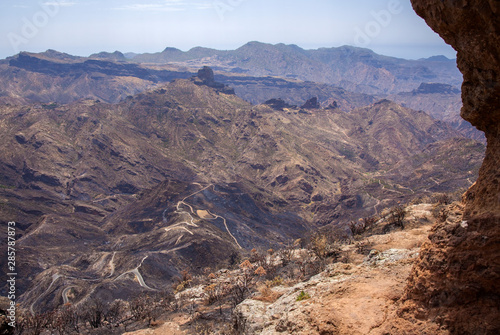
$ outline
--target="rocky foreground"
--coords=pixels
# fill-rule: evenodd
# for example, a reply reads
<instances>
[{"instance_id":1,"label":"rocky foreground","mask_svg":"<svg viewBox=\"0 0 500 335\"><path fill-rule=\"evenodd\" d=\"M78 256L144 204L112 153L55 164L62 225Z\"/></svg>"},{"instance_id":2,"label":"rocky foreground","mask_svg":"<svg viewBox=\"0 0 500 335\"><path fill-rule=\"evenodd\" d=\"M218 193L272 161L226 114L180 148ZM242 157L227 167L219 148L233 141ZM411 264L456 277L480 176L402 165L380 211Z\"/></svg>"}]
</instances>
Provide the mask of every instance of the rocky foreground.
<instances>
[{"instance_id":1,"label":"rocky foreground","mask_svg":"<svg viewBox=\"0 0 500 335\"><path fill-rule=\"evenodd\" d=\"M357 238L357 242L341 246L341 260L327 265L324 270L306 280L284 281L276 285L261 278L257 290L234 308L231 318L224 320L229 325L224 330L220 326L224 321L219 319L219 324L207 321L216 314L218 306L207 307L207 288L216 283L226 282L240 275L244 269L229 271L220 271L206 284L192 287L176 295L178 299L185 299L190 304L198 306L195 313L174 313L161 316L152 328L141 330L126 334L133 335L152 335L205 334L361 334L450 334L436 322L415 319L412 323L400 318L406 311L403 298L408 277L415 262L420 256L419 250L422 244L428 241L427 236L434 230L433 225L436 216L444 218L442 225L452 226L462 216L462 207L458 202L448 206L427 204L412 205L407 208L406 229L396 229L386 234L379 229L386 222L382 219L372 227L377 233ZM296 249L294 259L300 259L306 250ZM257 269L258 263L254 263L252 269Z\"/></svg>"}]
</instances>

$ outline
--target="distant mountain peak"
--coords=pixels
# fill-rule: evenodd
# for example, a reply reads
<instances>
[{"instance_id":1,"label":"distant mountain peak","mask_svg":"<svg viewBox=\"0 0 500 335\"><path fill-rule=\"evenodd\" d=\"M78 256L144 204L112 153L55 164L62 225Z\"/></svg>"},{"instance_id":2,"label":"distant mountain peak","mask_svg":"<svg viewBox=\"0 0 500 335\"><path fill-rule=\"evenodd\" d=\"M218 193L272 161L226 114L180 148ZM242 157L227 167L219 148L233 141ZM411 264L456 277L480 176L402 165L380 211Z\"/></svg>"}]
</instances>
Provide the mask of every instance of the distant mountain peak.
<instances>
[{"instance_id":1,"label":"distant mountain peak","mask_svg":"<svg viewBox=\"0 0 500 335\"><path fill-rule=\"evenodd\" d=\"M388 106L391 105L397 105L396 103L390 100L386 99L382 99L374 103L374 105Z\"/></svg>"},{"instance_id":2,"label":"distant mountain peak","mask_svg":"<svg viewBox=\"0 0 500 335\"><path fill-rule=\"evenodd\" d=\"M44 57L56 60L60 60L69 61L81 59L81 57L75 56L52 49L49 49L44 52L40 53L32 53L24 52L20 54L23 54L38 57Z\"/></svg>"},{"instance_id":3,"label":"distant mountain peak","mask_svg":"<svg viewBox=\"0 0 500 335\"><path fill-rule=\"evenodd\" d=\"M115 51L111 53L109 52L102 52L95 54L90 55L90 58L106 59L110 60L126 61L127 59L124 54L119 51Z\"/></svg>"},{"instance_id":4,"label":"distant mountain peak","mask_svg":"<svg viewBox=\"0 0 500 335\"><path fill-rule=\"evenodd\" d=\"M178 52L182 53L183 52L179 49L172 47L166 47L162 52L162 53L171 52Z\"/></svg>"},{"instance_id":5,"label":"distant mountain peak","mask_svg":"<svg viewBox=\"0 0 500 335\"><path fill-rule=\"evenodd\" d=\"M432 56L427 58L423 58L423 60L434 61L448 61L452 60L443 55L435 55L437 56Z\"/></svg>"}]
</instances>

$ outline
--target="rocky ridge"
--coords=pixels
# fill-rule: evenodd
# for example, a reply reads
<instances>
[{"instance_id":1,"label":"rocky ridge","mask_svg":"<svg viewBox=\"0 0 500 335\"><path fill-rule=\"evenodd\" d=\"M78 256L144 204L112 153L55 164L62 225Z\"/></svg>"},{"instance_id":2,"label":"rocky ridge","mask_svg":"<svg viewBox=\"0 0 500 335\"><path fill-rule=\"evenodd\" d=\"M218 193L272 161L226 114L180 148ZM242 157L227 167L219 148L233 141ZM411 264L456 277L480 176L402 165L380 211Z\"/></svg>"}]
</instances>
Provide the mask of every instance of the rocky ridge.
<instances>
[{"instance_id":1,"label":"rocky ridge","mask_svg":"<svg viewBox=\"0 0 500 335\"><path fill-rule=\"evenodd\" d=\"M438 84L428 84L424 83L410 92L401 92L397 94L388 96L388 99L396 102L406 107L416 110L422 110L437 119L447 122L466 136L482 142L486 145L486 139L483 132L478 130L467 121L460 117L460 111L462 107L461 91L450 85Z\"/></svg>"},{"instance_id":2,"label":"rocky ridge","mask_svg":"<svg viewBox=\"0 0 500 335\"><path fill-rule=\"evenodd\" d=\"M6 79L0 82L0 101L12 104L43 103L70 103L83 98L94 99L110 103L116 103L130 96L164 84L175 79L185 79L197 76L198 68L187 68L181 65L163 64L139 64L121 59L115 54L102 53L88 58L74 56L49 50L42 53L21 53L0 62L0 77ZM345 111L375 102L375 98L366 94L352 93L340 88L329 85L274 77L259 77L233 73L219 73L212 78L212 84L219 83L233 88L238 96L254 104L258 104L275 97L282 97L295 104L301 103L313 96L318 96L321 103L327 105L335 101L341 109Z\"/></svg>"}]
</instances>

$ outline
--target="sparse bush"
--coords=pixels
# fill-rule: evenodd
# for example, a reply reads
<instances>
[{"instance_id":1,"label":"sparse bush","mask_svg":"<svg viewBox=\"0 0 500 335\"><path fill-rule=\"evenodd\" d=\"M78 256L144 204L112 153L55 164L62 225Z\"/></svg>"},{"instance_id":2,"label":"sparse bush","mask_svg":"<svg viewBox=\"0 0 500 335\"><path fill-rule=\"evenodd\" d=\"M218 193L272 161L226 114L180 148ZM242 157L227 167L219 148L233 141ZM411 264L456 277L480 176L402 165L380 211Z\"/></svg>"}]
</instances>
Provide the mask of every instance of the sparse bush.
<instances>
[{"instance_id":1,"label":"sparse bush","mask_svg":"<svg viewBox=\"0 0 500 335\"><path fill-rule=\"evenodd\" d=\"M276 301L282 294L276 292L272 290L269 286L265 285L260 285L257 290L259 291L260 295L252 299L272 303Z\"/></svg>"},{"instance_id":2,"label":"sparse bush","mask_svg":"<svg viewBox=\"0 0 500 335\"><path fill-rule=\"evenodd\" d=\"M375 225L378 220L379 219L375 216L370 216L362 219L365 227L365 230L369 230L370 229Z\"/></svg>"},{"instance_id":3,"label":"sparse bush","mask_svg":"<svg viewBox=\"0 0 500 335\"><path fill-rule=\"evenodd\" d=\"M260 276L264 276L269 279L274 277L277 270L277 264L276 260L279 259L280 255L281 255L279 251L277 253L274 249L269 249L265 252L260 252L255 249L252 249L250 257L248 261L257 267L259 273L255 273Z\"/></svg>"},{"instance_id":4,"label":"sparse bush","mask_svg":"<svg viewBox=\"0 0 500 335\"><path fill-rule=\"evenodd\" d=\"M288 265L292 260L294 253L296 244L290 245L292 244L288 244L278 250L277 253L277 258L281 261L281 265L284 267Z\"/></svg>"},{"instance_id":5,"label":"sparse bush","mask_svg":"<svg viewBox=\"0 0 500 335\"><path fill-rule=\"evenodd\" d=\"M214 283L205 287L204 286L204 290L207 295L206 303L209 305L213 304L214 302L218 300L217 284Z\"/></svg>"},{"instance_id":6,"label":"sparse bush","mask_svg":"<svg viewBox=\"0 0 500 335\"><path fill-rule=\"evenodd\" d=\"M271 287L279 286L283 285L283 280L280 276L276 276L278 277L274 277L272 280L268 280L265 282L266 286Z\"/></svg>"},{"instance_id":7,"label":"sparse bush","mask_svg":"<svg viewBox=\"0 0 500 335\"><path fill-rule=\"evenodd\" d=\"M263 257L262 253L258 252L256 248L253 248L250 255L249 262L254 263L255 263L261 260L264 256Z\"/></svg>"},{"instance_id":8,"label":"sparse bush","mask_svg":"<svg viewBox=\"0 0 500 335\"><path fill-rule=\"evenodd\" d=\"M145 321L148 325L158 317L160 313L164 310L163 306L156 301L155 297L150 296L145 294L141 294L136 298L129 303L130 311L135 320L140 321Z\"/></svg>"},{"instance_id":9,"label":"sparse bush","mask_svg":"<svg viewBox=\"0 0 500 335\"><path fill-rule=\"evenodd\" d=\"M361 218L358 222L354 221L351 221L349 224L349 229L350 229L353 236L360 235L364 232L366 227L362 219Z\"/></svg>"},{"instance_id":10,"label":"sparse bush","mask_svg":"<svg viewBox=\"0 0 500 335\"><path fill-rule=\"evenodd\" d=\"M403 205L399 204L390 209L389 218L389 224L399 227L404 228L404 220L406 216L406 209Z\"/></svg>"},{"instance_id":11,"label":"sparse bush","mask_svg":"<svg viewBox=\"0 0 500 335\"><path fill-rule=\"evenodd\" d=\"M267 256L264 252L252 251L250 257L249 262L257 265L257 267L262 267L265 269L269 267L269 261ZM254 250L256 249L251 249Z\"/></svg>"},{"instance_id":12,"label":"sparse bush","mask_svg":"<svg viewBox=\"0 0 500 335\"><path fill-rule=\"evenodd\" d=\"M340 250L338 246L336 241L331 241L326 234L318 233L311 238L310 249L320 260L324 260L329 257L335 256L336 258L338 255Z\"/></svg>"},{"instance_id":13,"label":"sparse bush","mask_svg":"<svg viewBox=\"0 0 500 335\"><path fill-rule=\"evenodd\" d=\"M122 300L118 299L110 303L107 312L105 316L106 321L112 326L113 325L118 325L122 318L125 313L125 311L128 307L128 305Z\"/></svg>"},{"instance_id":14,"label":"sparse bush","mask_svg":"<svg viewBox=\"0 0 500 335\"><path fill-rule=\"evenodd\" d=\"M189 284L190 283L186 281L182 281L182 282L175 284L174 288L174 292L177 293L179 293L185 290Z\"/></svg>"},{"instance_id":15,"label":"sparse bush","mask_svg":"<svg viewBox=\"0 0 500 335\"><path fill-rule=\"evenodd\" d=\"M444 194L437 194L435 197L435 201L440 205L448 205L452 202L450 197L448 194L442 193Z\"/></svg>"},{"instance_id":16,"label":"sparse bush","mask_svg":"<svg viewBox=\"0 0 500 335\"><path fill-rule=\"evenodd\" d=\"M252 285L253 281L254 272L253 270L254 266L249 260L245 260L244 262L240 264L241 273L231 279L228 290L231 301L233 308L244 300L250 293L250 289Z\"/></svg>"},{"instance_id":17,"label":"sparse bush","mask_svg":"<svg viewBox=\"0 0 500 335\"><path fill-rule=\"evenodd\" d=\"M102 326L105 317L106 307L105 303L98 297L91 298L83 304L81 309L82 313L81 316L84 322L88 322L92 328L98 328Z\"/></svg>"},{"instance_id":18,"label":"sparse bush","mask_svg":"<svg viewBox=\"0 0 500 335\"><path fill-rule=\"evenodd\" d=\"M221 305L223 299L227 293L227 286L223 283L219 282L211 284L205 287L204 290L207 296L206 300L205 300L207 305L211 305L217 302Z\"/></svg>"},{"instance_id":19,"label":"sparse bush","mask_svg":"<svg viewBox=\"0 0 500 335\"><path fill-rule=\"evenodd\" d=\"M239 334L243 334L246 332L247 328L247 318L243 316L243 313L239 312L233 312L232 317L233 325L233 329Z\"/></svg>"},{"instance_id":20,"label":"sparse bush","mask_svg":"<svg viewBox=\"0 0 500 335\"><path fill-rule=\"evenodd\" d=\"M263 276L267 274L266 270L261 266L259 266L254 272L255 275L259 276Z\"/></svg>"},{"instance_id":21,"label":"sparse bush","mask_svg":"<svg viewBox=\"0 0 500 335\"><path fill-rule=\"evenodd\" d=\"M248 295L250 291L249 292L249 287L245 282L245 281L240 278L237 278L232 284L229 290L230 294L231 303L234 309L234 307L235 307L244 300Z\"/></svg>"},{"instance_id":22,"label":"sparse bush","mask_svg":"<svg viewBox=\"0 0 500 335\"><path fill-rule=\"evenodd\" d=\"M38 335L42 333L46 329L50 329L53 321L54 312L49 312L33 315L32 315L27 312L21 313L17 314L16 327L14 330L14 334L19 334Z\"/></svg>"},{"instance_id":23,"label":"sparse bush","mask_svg":"<svg viewBox=\"0 0 500 335\"><path fill-rule=\"evenodd\" d=\"M326 268L326 263L327 265L326 259L314 259L316 260L311 260L311 261L307 263L307 272L309 276L312 276L317 274L321 272Z\"/></svg>"},{"instance_id":24,"label":"sparse bush","mask_svg":"<svg viewBox=\"0 0 500 335\"><path fill-rule=\"evenodd\" d=\"M194 330L193 334L202 335L231 335L236 334L233 324L225 321L217 320L206 320L202 318L195 321L195 324L193 326Z\"/></svg>"},{"instance_id":25,"label":"sparse bush","mask_svg":"<svg viewBox=\"0 0 500 335\"><path fill-rule=\"evenodd\" d=\"M365 256L369 254L372 249L372 244L367 241L363 241L365 242L357 242L355 246L356 248L356 252L360 254Z\"/></svg>"},{"instance_id":26,"label":"sparse bush","mask_svg":"<svg viewBox=\"0 0 500 335\"><path fill-rule=\"evenodd\" d=\"M73 332L80 333L80 324L79 326L81 316L75 308L70 304L64 305L56 311L54 319L52 324L52 328L58 331L59 334L70 334Z\"/></svg>"},{"instance_id":27,"label":"sparse bush","mask_svg":"<svg viewBox=\"0 0 500 335\"><path fill-rule=\"evenodd\" d=\"M239 265L240 269L244 272L246 272L252 269L253 269L254 265L248 260L245 260Z\"/></svg>"},{"instance_id":28,"label":"sparse bush","mask_svg":"<svg viewBox=\"0 0 500 335\"><path fill-rule=\"evenodd\" d=\"M311 238L311 243L310 248L319 259L325 259L328 255L330 252L330 246L327 239L326 235L322 234L317 234Z\"/></svg>"},{"instance_id":29,"label":"sparse bush","mask_svg":"<svg viewBox=\"0 0 500 335\"><path fill-rule=\"evenodd\" d=\"M304 300L309 299L311 298L309 294L303 291L301 291L298 296L297 295L296 301L300 301Z\"/></svg>"},{"instance_id":30,"label":"sparse bush","mask_svg":"<svg viewBox=\"0 0 500 335\"><path fill-rule=\"evenodd\" d=\"M148 306L148 297L144 295L140 295L129 303L130 311L132 314L135 320L142 320L147 313Z\"/></svg>"},{"instance_id":31,"label":"sparse bush","mask_svg":"<svg viewBox=\"0 0 500 335\"><path fill-rule=\"evenodd\" d=\"M185 270L181 271L181 276L176 277L173 286L174 292L177 293L181 292L187 288L192 280L192 277L188 270Z\"/></svg>"}]
</instances>

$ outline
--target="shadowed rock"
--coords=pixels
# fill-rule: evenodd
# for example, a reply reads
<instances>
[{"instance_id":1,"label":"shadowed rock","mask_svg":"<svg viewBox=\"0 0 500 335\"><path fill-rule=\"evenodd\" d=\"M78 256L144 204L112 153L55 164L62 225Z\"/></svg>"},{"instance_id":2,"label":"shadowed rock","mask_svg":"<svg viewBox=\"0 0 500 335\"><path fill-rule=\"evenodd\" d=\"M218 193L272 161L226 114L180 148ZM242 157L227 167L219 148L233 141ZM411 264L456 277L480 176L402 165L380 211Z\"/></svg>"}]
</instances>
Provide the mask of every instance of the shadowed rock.
<instances>
[{"instance_id":1,"label":"shadowed rock","mask_svg":"<svg viewBox=\"0 0 500 335\"><path fill-rule=\"evenodd\" d=\"M500 188L500 85L499 81L500 71L500 18L500 1L479 0L474 2L441 0L411 0L415 11L426 20L427 24L457 50L457 63L464 77L462 88L463 107L461 113L462 117L484 132L488 142L485 158L476 183L469 189L464 198L465 208L463 215L452 219L448 218L436 224L427 242L422 248L420 257L409 279L404 305L400 312L407 320L415 319L435 322L452 334L500 334L500 261ZM401 333L413 320L400 327L396 333Z\"/></svg>"},{"instance_id":2,"label":"shadowed rock","mask_svg":"<svg viewBox=\"0 0 500 335\"><path fill-rule=\"evenodd\" d=\"M500 165L500 155L498 149L500 142L500 42L499 34L500 28L500 3L496 1L479 0L472 3L461 1L413 0L413 5L416 12L426 20L427 24L457 51L457 64L464 77L462 88L463 107L461 113L462 117L480 130L484 131L488 142L486 156L476 185L468 192L467 197L465 217L485 213L500 215L500 175L497 170Z\"/></svg>"},{"instance_id":3,"label":"shadowed rock","mask_svg":"<svg viewBox=\"0 0 500 335\"><path fill-rule=\"evenodd\" d=\"M199 70L195 79L194 83L198 85L204 85L209 87L214 88L218 91L226 94L230 94L234 95L235 93L234 89L222 83L216 82L214 78L214 74L212 69L208 66L204 66L203 68Z\"/></svg>"},{"instance_id":4,"label":"shadowed rock","mask_svg":"<svg viewBox=\"0 0 500 335\"><path fill-rule=\"evenodd\" d=\"M305 104L300 108L309 109L320 109L321 107L318 101L317 97L313 97L305 102Z\"/></svg>"}]
</instances>

